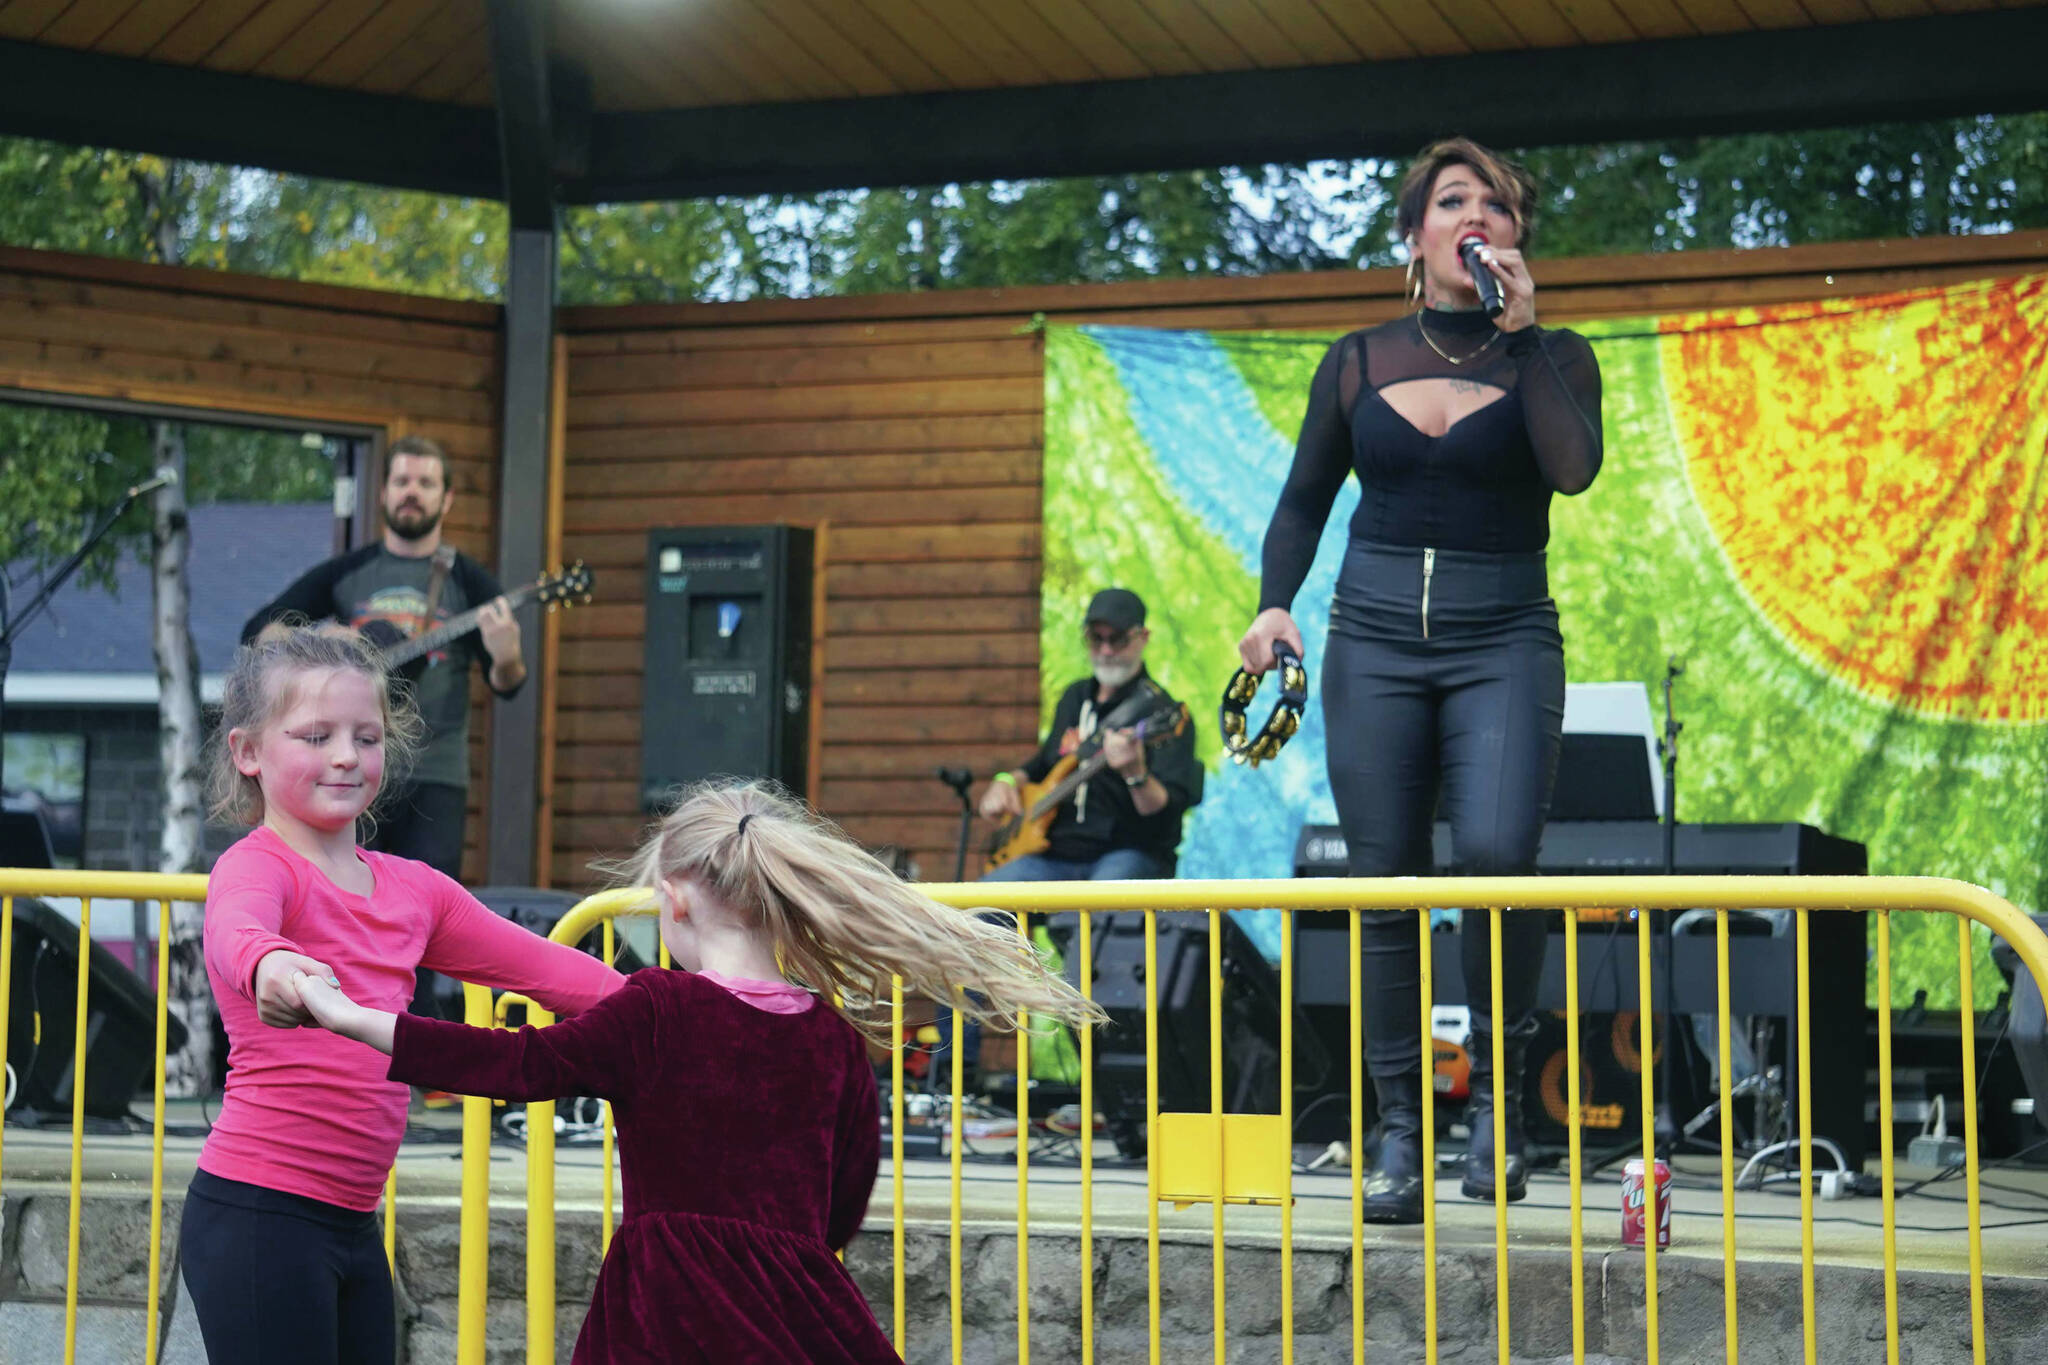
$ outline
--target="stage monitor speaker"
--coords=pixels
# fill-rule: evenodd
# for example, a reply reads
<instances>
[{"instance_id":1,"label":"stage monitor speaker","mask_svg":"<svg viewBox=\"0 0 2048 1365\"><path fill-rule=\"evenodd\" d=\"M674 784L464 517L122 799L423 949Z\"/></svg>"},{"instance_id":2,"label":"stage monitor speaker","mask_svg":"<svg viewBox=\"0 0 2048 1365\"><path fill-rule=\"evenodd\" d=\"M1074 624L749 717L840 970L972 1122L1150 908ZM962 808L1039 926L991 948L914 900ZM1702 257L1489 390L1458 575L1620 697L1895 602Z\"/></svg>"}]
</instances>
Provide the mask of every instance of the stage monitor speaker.
<instances>
[{"instance_id":1,"label":"stage monitor speaker","mask_svg":"<svg viewBox=\"0 0 2048 1365\"><path fill-rule=\"evenodd\" d=\"M1105 912L1097 914L1092 934L1094 998L1111 1016L1095 1041L1097 1100L1119 1154L1135 1160L1146 1153L1146 1081L1144 916ZM1164 912L1157 914L1156 949L1157 977L1151 984L1158 1035L1158 1103L1162 1112L1210 1112L1209 933L1207 915L1197 912ZM1279 986L1277 974L1231 916L1222 917L1224 1110L1235 1113L1277 1113L1279 1092ZM1298 1132L1309 1105L1348 1118L1347 1105L1316 1103L1330 1095L1348 1095L1344 1070L1349 1048L1334 1049L1304 1012L1296 1011L1295 1106ZM1045 930L1066 962L1068 979L1078 983L1075 913L1047 915Z\"/></svg>"},{"instance_id":2,"label":"stage monitor speaker","mask_svg":"<svg viewBox=\"0 0 2048 1365\"><path fill-rule=\"evenodd\" d=\"M45 1114L68 1114L72 1106L78 953L78 925L39 900L17 896L13 902L14 931L10 979L7 1061L18 1077L15 1105ZM89 1116L112 1119L127 1118L130 1104L154 1072L156 999L151 989L109 950L96 942L90 945L86 1035L88 1039L84 1109ZM167 1022L167 1047L173 1052L186 1046L187 1030L174 1015Z\"/></svg>"},{"instance_id":3,"label":"stage monitor speaker","mask_svg":"<svg viewBox=\"0 0 2048 1365\"><path fill-rule=\"evenodd\" d=\"M780 526L660 528L649 531L644 642L641 798L644 809L657 811L683 786L702 779L728 775L773 778L800 795L806 790L810 688L814 535L808 528Z\"/></svg>"}]
</instances>

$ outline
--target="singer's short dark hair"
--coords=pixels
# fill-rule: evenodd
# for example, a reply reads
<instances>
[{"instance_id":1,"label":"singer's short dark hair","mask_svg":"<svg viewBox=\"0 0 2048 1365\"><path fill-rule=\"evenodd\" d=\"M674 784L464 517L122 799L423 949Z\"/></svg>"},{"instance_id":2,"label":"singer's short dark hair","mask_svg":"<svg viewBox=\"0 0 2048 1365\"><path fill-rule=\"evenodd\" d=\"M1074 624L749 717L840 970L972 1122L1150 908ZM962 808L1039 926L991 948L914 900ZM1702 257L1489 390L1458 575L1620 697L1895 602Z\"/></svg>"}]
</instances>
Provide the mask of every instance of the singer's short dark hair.
<instances>
[{"instance_id":1,"label":"singer's short dark hair","mask_svg":"<svg viewBox=\"0 0 2048 1365\"><path fill-rule=\"evenodd\" d=\"M1437 142L1421 150L1404 175L1397 196L1396 233L1403 242L1417 229L1426 214L1429 195L1442 171L1453 165L1468 165L1505 202L1517 226L1517 248L1526 249L1532 237L1536 215L1538 191L1534 177L1524 166L1467 138L1459 137Z\"/></svg>"}]
</instances>

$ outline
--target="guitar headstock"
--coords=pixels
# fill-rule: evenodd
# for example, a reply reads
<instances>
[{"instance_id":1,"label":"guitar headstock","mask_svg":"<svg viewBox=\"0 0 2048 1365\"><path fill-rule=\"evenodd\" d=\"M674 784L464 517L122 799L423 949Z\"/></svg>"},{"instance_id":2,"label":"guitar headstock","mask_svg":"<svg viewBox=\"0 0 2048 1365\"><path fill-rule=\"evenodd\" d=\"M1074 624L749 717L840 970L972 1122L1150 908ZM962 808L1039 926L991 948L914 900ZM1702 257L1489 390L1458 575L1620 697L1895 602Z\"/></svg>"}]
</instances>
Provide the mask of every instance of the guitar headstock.
<instances>
[{"instance_id":1,"label":"guitar headstock","mask_svg":"<svg viewBox=\"0 0 2048 1365\"><path fill-rule=\"evenodd\" d=\"M579 560L552 574L543 576L536 584L535 599L545 606L574 606L578 601L586 603L590 600L594 577L583 561Z\"/></svg>"},{"instance_id":2,"label":"guitar headstock","mask_svg":"<svg viewBox=\"0 0 2048 1365\"><path fill-rule=\"evenodd\" d=\"M1145 717L1138 725L1144 742L1148 747L1159 745L1184 733L1190 723L1190 714L1185 703L1174 702L1159 707Z\"/></svg>"}]
</instances>

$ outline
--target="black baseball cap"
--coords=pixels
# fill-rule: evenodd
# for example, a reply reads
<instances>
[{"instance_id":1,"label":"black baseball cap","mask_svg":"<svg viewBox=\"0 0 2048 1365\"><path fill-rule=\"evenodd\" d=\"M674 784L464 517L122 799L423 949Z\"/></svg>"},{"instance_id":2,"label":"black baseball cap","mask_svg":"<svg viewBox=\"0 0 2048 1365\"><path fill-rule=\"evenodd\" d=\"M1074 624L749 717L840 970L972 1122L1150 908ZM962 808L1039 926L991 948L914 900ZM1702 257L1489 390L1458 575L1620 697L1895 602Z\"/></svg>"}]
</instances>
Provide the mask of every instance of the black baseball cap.
<instances>
[{"instance_id":1,"label":"black baseball cap","mask_svg":"<svg viewBox=\"0 0 2048 1365\"><path fill-rule=\"evenodd\" d=\"M1084 620L1085 624L1099 622L1120 630L1129 630L1143 625L1146 618L1146 609L1141 597L1128 589L1113 587L1098 592L1090 602Z\"/></svg>"}]
</instances>

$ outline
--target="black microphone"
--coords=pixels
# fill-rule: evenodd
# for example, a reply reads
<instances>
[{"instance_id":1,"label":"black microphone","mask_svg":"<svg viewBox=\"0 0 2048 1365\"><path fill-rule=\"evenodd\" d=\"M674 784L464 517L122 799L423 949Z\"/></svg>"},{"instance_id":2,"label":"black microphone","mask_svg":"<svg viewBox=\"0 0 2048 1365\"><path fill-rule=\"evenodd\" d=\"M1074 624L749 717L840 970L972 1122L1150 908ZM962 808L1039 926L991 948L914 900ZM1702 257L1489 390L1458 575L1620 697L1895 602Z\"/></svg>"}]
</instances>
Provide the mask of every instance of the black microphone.
<instances>
[{"instance_id":1,"label":"black microphone","mask_svg":"<svg viewBox=\"0 0 2048 1365\"><path fill-rule=\"evenodd\" d=\"M1477 233L1471 233L1462 238L1458 245L1459 256L1467 269L1486 315L1490 318L1498 318L1504 310L1504 302L1498 279L1482 261L1480 251L1490 244L1485 237Z\"/></svg>"},{"instance_id":2,"label":"black microphone","mask_svg":"<svg viewBox=\"0 0 2048 1365\"><path fill-rule=\"evenodd\" d=\"M972 779L971 770L964 768L940 767L936 773L939 779L964 797Z\"/></svg>"},{"instance_id":3,"label":"black microphone","mask_svg":"<svg viewBox=\"0 0 2048 1365\"><path fill-rule=\"evenodd\" d=\"M178 476L175 469L166 466L156 469L152 478L127 490L126 498L133 499L178 482Z\"/></svg>"}]
</instances>

